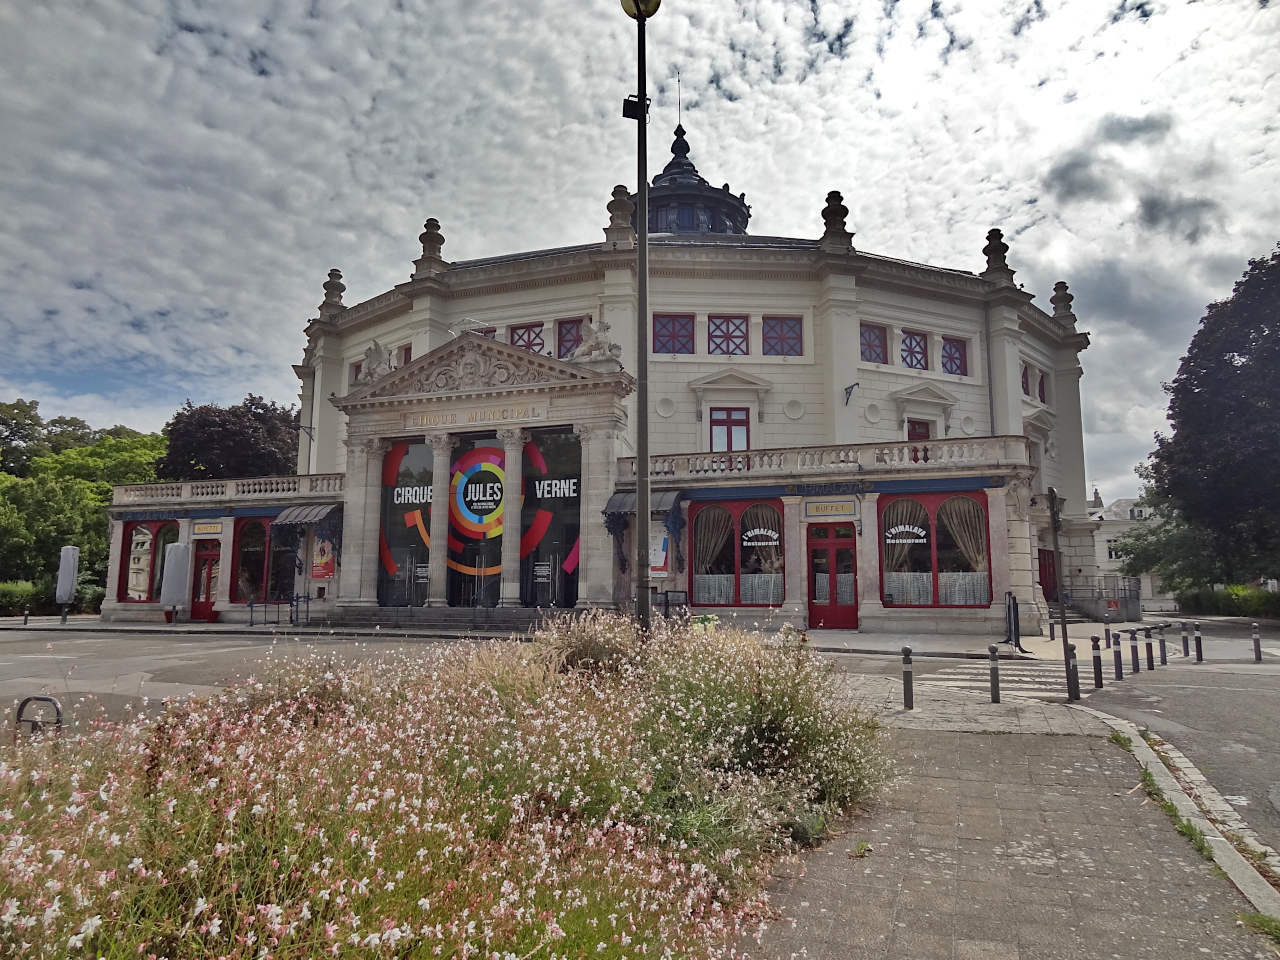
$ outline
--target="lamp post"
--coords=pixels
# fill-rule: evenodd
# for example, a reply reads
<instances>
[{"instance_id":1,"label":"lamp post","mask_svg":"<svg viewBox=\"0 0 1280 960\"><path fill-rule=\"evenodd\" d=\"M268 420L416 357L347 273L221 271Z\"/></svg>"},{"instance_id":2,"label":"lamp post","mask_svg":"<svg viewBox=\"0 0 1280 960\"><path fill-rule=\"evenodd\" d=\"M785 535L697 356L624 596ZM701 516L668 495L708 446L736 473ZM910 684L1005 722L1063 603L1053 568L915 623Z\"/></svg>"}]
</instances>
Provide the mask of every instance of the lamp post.
<instances>
[{"instance_id":1,"label":"lamp post","mask_svg":"<svg viewBox=\"0 0 1280 960\"><path fill-rule=\"evenodd\" d=\"M637 411L635 537L637 589L635 614L640 629L647 632L651 623L649 536L650 510L648 411L648 193L647 170L647 93L645 31L646 21L657 13L661 0L620 0L624 11L637 22L638 91L634 107L624 102L623 116L637 121L637 166L638 170L637 211L637 300L636 347Z\"/></svg>"},{"instance_id":2,"label":"lamp post","mask_svg":"<svg viewBox=\"0 0 1280 960\"><path fill-rule=\"evenodd\" d=\"M1052 545L1054 555L1055 589L1057 594L1064 660L1067 676L1068 690L1072 685L1072 672L1068 653L1067 620L1063 585L1062 560L1059 538L1059 533L1061 526L1061 508L1066 499L1059 496L1054 486L1049 486L1048 491Z\"/></svg>"}]
</instances>

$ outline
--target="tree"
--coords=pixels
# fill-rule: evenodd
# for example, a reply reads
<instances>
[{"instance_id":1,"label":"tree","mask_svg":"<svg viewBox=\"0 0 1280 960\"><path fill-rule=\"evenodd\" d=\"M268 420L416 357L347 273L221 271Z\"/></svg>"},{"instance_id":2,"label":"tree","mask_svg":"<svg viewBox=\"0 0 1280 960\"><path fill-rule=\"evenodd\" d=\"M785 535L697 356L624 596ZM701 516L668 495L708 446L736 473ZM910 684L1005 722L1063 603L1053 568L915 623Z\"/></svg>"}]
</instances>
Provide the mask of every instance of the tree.
<instances>
[{"instance_id":1,"label":"tree","mask_svg":"<svg viewBox=\"0 0 1280 960\"><path fill-rule=\"evenodd\" d=\"M142 434L130 430L134 435L130 437L103 436L91 445L72 447L63 451L32 459L29 470L30 476L82 480L100 484L109 499L111 485L152 482L156 479L155 462L166 453L166 442L163 436L156 434Z\"/></svg>"},{"instance_id":2,"label":"tree","mask_svg":"<svg viewBox=\"0 0 1280 960\"><path fill-rule=\"evenodd\" d=\"M1277 478L1280 474L1280 291L1280 243L1270 257L1253 259L1229 298L1209 305L1173 382L1164 386L1170 397L1168 416L1174 431L1170 437L1158 435L1149 466L1153 496L1167 504L1168 516L1186 525L1187 544L1203 551L1217 568L1221 582L1238 583L1280 571L1280 512L1277 508Z\"/></svg>"},{"instance_id":3,"label":"tree","mask_svg":"<svg viewBox=\"0 0 1280 960\"><path fill-rule=\"evenodd\" d=\"M0 472L25 477L31 458L50 452L44 433L44 422L38 411L38 401L29 401L19 398L10 403L0 403Z\"/></svg>"},{"instance_id":4,"label":"tree","mask_svg":"<svg viewBox=\"0 0 1280 960\"><path fill-rule=\"evenodd\" d=\"M194 406L189 400L163 428L169 450L156 464L157 476L164 480L220 479L293 474L296 469L298 418L296 410L249 394L241 404L223 408L213 404Z\"/></svg>"},{"instance_id":5,"label":"tree","mask_svg":"<svg viewBox=\"0 0 1280 960\"><path fill-rule=\"evenodd\" d=\"M55 575L58 568L60 548L67 543L81 548L80 568L100 583L105 575L108 546L108 520L99 491L89 481L42 476L25 478L7 477L0 486L0 528L16 516L21 525L21 532L13 531L13 538L0 553L0 580L38 579Z\"/></svg>"}]
</instances>

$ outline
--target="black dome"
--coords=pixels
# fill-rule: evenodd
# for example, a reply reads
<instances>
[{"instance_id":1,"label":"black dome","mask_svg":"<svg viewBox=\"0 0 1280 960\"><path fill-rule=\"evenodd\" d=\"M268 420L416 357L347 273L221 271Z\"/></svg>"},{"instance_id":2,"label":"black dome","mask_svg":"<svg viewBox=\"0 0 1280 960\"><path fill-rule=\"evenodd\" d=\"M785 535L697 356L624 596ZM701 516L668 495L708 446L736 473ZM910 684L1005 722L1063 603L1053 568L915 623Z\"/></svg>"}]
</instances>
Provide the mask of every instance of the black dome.
<instances>
[{"instance_id":1,"label":"black dome","mask_svg":"<svg viewBox=\"0 0 1280 960\"><path fill-rule=\"evenodd\" d=\"M701 176L688 156L690 148L682 124L674 130L675 137L671 149L673 156L661 173L655 177L649 192L649 232L654 233L681 234L701 234L712 233L745 235L750 209L743 194L736 196L730 193L728 183L718 189L713 187Z\"/></svg>"}]
</instances>

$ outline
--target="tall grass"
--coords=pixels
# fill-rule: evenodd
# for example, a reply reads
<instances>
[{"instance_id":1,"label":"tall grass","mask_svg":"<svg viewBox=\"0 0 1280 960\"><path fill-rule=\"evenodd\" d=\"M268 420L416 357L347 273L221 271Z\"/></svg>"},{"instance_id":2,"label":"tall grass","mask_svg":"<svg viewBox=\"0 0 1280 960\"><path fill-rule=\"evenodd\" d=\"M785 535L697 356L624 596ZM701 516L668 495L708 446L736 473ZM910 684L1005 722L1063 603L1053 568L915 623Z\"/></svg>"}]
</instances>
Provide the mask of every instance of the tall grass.
<instances>
[{"instance_id":1,"label":"tall grass","mask_svg":"<svg viewBox=\"0 0 1280 960\"><path fill-rule=\"evenodd\" d=\"M837 704L826 669L807 653L738 631L700 632L668 623L643 640L624 618L595 616L583 624L553 623L533 644L420 649L348 665L319 655L265 664L259 678L212 698L171 703L161 716L118 725L96 722L64 742L41 741L7 751L0 762L0 956L195 957L429 956L495 958L720 956L762 916L758 882L769 859L841 808L869 796L886 773L874 722Z\"/></svg>"}]
</instances>

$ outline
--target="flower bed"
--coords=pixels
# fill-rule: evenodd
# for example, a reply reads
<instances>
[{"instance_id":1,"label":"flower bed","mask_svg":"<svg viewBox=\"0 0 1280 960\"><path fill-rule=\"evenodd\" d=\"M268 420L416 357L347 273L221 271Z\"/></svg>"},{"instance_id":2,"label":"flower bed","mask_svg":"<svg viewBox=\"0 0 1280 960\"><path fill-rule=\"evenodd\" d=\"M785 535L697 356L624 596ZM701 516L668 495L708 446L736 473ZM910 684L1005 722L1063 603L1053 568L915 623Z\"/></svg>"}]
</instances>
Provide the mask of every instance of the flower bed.
<instances>
[{"instance_id":1,"label":"flower bed","mask_svg":"<svg viewBox=\"0 0 1280 960\"><path fill-rule=\"evenodd\" d=\"M433 956L493 959L727 956L736 937L761 921L760 881L770 858L795 843L819 839L829 816L871 794L886 772L874 721L838 704L827 669L806 650L743 632L665 623L642 645L624 617L597 615L553 625L532 644L421 648L351 664L317 654L266 665L261 678L212 698L171 703L160 717L118 725L98 723L58 743L46 740L3 753L0 776L0 956L197 957Z\"/></svg>"}]
</instances>

